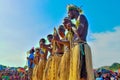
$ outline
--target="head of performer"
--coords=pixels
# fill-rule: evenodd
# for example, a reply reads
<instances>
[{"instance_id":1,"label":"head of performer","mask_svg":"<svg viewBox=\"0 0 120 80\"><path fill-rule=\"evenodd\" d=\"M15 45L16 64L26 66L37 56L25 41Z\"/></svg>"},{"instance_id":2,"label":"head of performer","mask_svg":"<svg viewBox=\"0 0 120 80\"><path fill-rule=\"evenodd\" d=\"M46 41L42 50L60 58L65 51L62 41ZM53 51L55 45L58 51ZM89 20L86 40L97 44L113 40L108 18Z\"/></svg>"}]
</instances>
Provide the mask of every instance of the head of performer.
<instances>
[{"instance_id":1,"label":"head of performer","mask_svg":"<svg viewBox=\"0 0 120 80\"><path fill-rule=\"evenodd\" d=\"M82 12L81 8L78 7L74 5L71 4L67 6L68 13L68 17L71 19L77 19L78 17Z\"/></svg>"},{"instance_id":2,"label":"head of performer","mask_svg":"<svg viewBox=\"0 0 120 80\"><path fill-rule=\"evenodd\" d=\"M46 42L47 41L43 38L41 38L39 42L41 48Z\"/></svg>"},{"instance_id":3,"label":"head of performer","mask_svg":"<svg viewBox=\"0 0 120 80\"><path fill-rule=\"evenodd\" d=\"M65 29L63 25L60 25L58 29L59 36L60 35L63 39L65 36Z\"/></svg>"},{"instance_id":4,"label":"head of performer","mask_svg":"<svg viewBox=\"0 0 120 80\"><path fill-rule=\"evenodd\" d=\"M64 28L68 30L70 30L72 26L72 23L70 19L71 18L65 17L63 21Z\"/></svg>"},{"instance_id":5,"label":"head of performer","mask_svg":"<svg viewBox=\"0 0 120 80\"><path fill-rule=\"evenodd\" d=\"M30 50L30 54L35 52L34 48L33 46Z\"/></svg>"},{"instance_id":6,"label":"head of performer","mask_svg":"<svg viewBox=\"0 0 120 80\"><path fill-rule=\"evenodd\" d=\"M53 36L54 35L50 34L46 36L48 37L47 38L50 43L52 42Z\"/></svg>"},{"instance_id":7,"label":"head of performer","mask_svg":"<svg viewBox=\"0 0 120 80\"><path fill-rule=\"evenodd\" d=\"M40 52L40 48L35 48L35 52L38 54Z\"/></svg>"}]
</instances>

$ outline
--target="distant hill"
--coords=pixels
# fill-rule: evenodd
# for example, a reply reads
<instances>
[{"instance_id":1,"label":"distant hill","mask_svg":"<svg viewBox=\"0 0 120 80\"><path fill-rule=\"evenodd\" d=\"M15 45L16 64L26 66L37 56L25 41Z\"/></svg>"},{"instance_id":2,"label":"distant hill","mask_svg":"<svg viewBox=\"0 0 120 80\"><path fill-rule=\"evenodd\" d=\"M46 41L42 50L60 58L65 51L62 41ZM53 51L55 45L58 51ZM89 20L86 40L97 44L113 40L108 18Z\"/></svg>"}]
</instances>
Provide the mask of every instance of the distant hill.
<instances>
[{"instance_id":1,"label":"distant hill","mask_svg":"<svg viewBox=\"0 0 120 80\"><path fill-rule=\"evenodd\" d=\"M120 69L120 63L114 63L108 68L111 70L115 70L113 71Z\"/></svg>"},{"instance_id":2,"label":"distant hill","mask_svg":"<svg viewBox=\"0 0 120 80\"><path fill-rule=\"evenodd\" d=\"M100 69L105 69L115 71L119 69L120 69L120 63L114 63L110 66L103 66L99 68L98 67L98 71Z\"/></svg>"},{"instance_id":3,"label":"distant hill","mask_svg":"<svg viewBox=\"0 0 120 80\"><path fill-rule=\"evenodd\" d=\"M103 66L99 68L97 69L99 69L103 68L109 70L109 67L111 66Z\"/></svg>"}]
</instances>

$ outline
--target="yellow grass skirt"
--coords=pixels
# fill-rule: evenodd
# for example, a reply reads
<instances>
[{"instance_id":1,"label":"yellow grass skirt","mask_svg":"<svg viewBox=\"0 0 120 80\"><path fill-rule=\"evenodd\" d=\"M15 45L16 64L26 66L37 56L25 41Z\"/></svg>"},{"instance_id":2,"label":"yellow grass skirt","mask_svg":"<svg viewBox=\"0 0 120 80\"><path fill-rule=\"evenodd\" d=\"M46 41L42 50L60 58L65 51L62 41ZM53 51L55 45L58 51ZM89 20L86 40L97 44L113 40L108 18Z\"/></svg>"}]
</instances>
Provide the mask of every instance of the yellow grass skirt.
<instances>
[{"instance_id":1,"label":"yellow grass skirt","mask_svg":"<svg viewBox=\"0 0 120 80\"><path fill-rule=\"evenodd\" d=\"M34 70L33 68L32 80L37 80L37 75L38 65L35 65Z\"/></svg>"},{"instance_id":2,"label":"yellow grass skirt","mask_svg":"<svg viewBox=\"0 0 120 80\"><path fill-rule=\"evenodd\" d=\"M43 75L43 80L52 80L50 79L51 77L51 72L52 74L51 69L52 64L51 66L52 61L52 57L54 56L50 56L47 61Z\"/></svg>"},{"instance_id":3,"label":"yellow grass skirt","mask_svg":"<svg viewBox=\"0 0 120 80\"><path fill-rule=\"evenodd\" d=\"M43 78L43 73L45 68L46 62L46 60L45 59L41 59L39 62L38 66L37 75L37 80L42 80Z\"/></svg>"},{"instance_id":4,"label":"yellow grass skirt","mask_svg":"<svg viewBox=\"0 0 120 80\"><path fill-rule=\"evenodd\" d=\"M69 80L80 80L80 77L81 68L80 64L81 66L80 61L80 54L81 56L80 49L80 44L75 45L72 49L72 51L70 55L70 71ZM92 63L92 59L91 52L90 48L88 44L84 44L85 56L86 67L87 73L87 80L95 80L94 77Z\"/></svg>"},{"instance_id":5,"label":"yellow grass skirt","mask_svg":"<svg viewBox=\"0 0 120 80\"><path fill-rule=\"evenodd\" d=\"M61 59L62 55L63 54L55 54L52 59L52 62L51 73L52 71L51 75L51 79L49 80L59 80L57 79L58 77L58 72Z\"/></svg>"},{"instance_id":6,"label":"yellow grass skirt","mask_svg":"<svg viewBox=\"0 0 120 80\"><path fill-rule=\"evenodd\" d=\"M56 80L69 80L69 75L70 61L70 55L69 51L65 51L67 52L64 52L63 56L62 56L59 68L58 77L58 79Z\"/></svg>"}]
</instances>

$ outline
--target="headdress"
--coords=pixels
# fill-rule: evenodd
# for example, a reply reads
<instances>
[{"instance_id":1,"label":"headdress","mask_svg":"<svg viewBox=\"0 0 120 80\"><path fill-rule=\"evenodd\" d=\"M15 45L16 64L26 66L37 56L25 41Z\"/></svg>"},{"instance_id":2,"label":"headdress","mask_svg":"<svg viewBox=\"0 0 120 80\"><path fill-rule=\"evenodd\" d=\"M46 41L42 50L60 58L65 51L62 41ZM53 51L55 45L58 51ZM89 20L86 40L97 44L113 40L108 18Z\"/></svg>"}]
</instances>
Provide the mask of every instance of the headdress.
<instances>
[{"instance_id":1,"label":"headdress","mask_svg":"<svg viewBox=\"0 0 120 80\"><path fill-rule=\"evenodd\" d=\"M78 7L72 4L71 4L67 6L67 10L69 11L72 10L76 10L80 13L82 13L82 11L81 7Z\"/></svg>"}]
</instances>

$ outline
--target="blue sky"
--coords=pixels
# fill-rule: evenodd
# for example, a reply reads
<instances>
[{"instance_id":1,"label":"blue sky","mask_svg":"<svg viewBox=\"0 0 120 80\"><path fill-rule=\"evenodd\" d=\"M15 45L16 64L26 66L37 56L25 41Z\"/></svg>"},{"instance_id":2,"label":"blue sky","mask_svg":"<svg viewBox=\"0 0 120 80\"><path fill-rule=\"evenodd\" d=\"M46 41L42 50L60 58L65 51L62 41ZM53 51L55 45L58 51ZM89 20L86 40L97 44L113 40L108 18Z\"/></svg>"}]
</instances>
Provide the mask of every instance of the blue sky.
<instances>
[{"instance_id":1,"label":"blue sky","mask_svg":"<svg viewBox=\"0 0 120 80\"><path fill-rule=\"evenodd\" d=\"M88 43L90 44L92 51L93 60L93 64L94 68L99 67L105 65L110 65L114 62L119 62L120 60L119 56L120 48L119 50L120 44L119 46L120 40L120 14L120 8L119 10L120 4L119 6L120 1L118 0L68 0L0 0L0 63L5 65L12 66L24 66L26 62L26 51L33 47L33 46L38 47L38 43L40 38L44 37L48 34L52 32L53 32L53 28L56 27L62 23L63 18L67 16L67 12L66 7L69 4L74 4L78 6L83 6L82 9L84 10L84 14L86 15L89 22L89 26Z\"/></svg>"}]
</instances>

